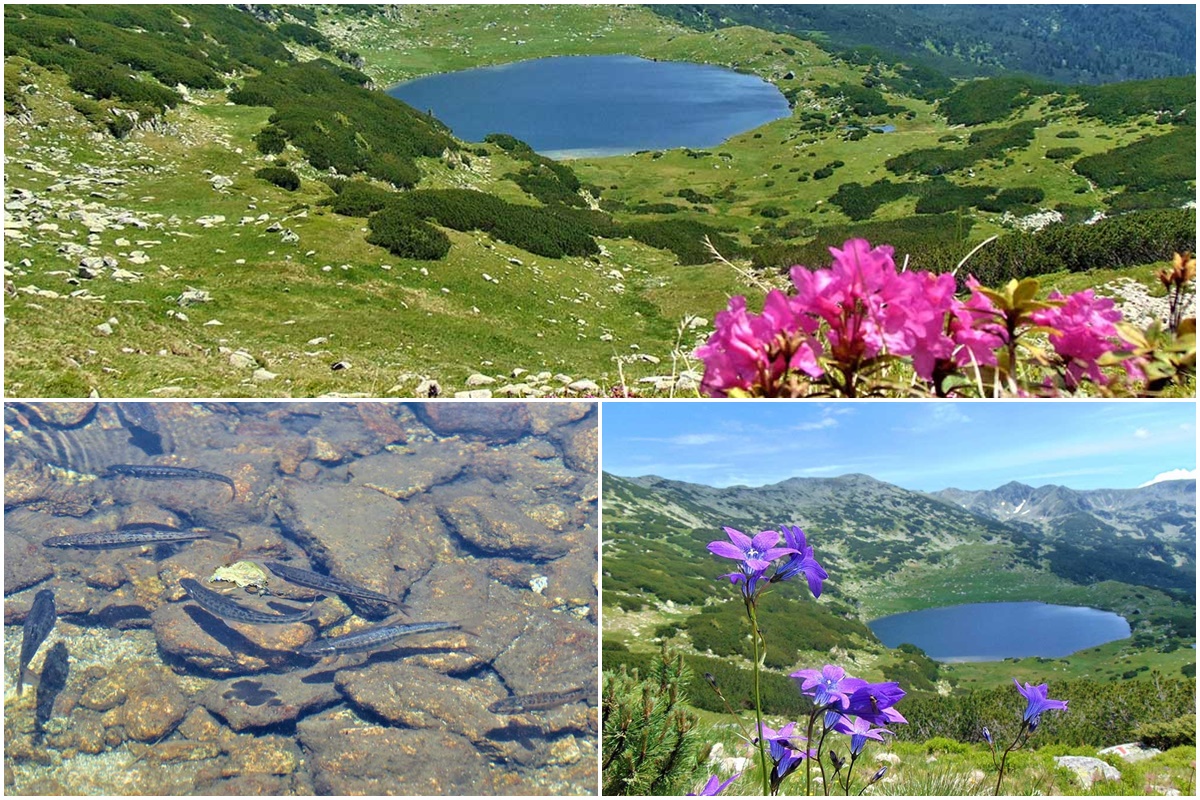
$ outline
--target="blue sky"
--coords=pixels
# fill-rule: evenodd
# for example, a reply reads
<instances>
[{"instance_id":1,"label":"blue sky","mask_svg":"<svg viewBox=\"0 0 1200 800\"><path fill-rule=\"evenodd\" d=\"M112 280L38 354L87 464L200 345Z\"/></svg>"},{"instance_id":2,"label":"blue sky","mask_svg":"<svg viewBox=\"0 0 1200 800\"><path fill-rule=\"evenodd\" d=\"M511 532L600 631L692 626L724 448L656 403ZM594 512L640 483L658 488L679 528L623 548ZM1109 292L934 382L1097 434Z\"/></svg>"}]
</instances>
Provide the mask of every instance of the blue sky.
<instances>
[{"instance_id":1,"label":"blue sky","mask_svg":"<svg viewBox=\"0 0 1200 800\"><path fill-rule=\"evenodd\" d=\"M1078 489L1136 487L1164 477L1196 477L1196 403L1189 401L956 401L745 402L729 401L647 402L625 401L602 404L603 469L619 476L653 475L712 486L764 485L795 477L831 477L860 472L911 490L932 491L944 488L991 489L1013 480L1035 486L1055 484Z\"/></svg>"}]
</instances>

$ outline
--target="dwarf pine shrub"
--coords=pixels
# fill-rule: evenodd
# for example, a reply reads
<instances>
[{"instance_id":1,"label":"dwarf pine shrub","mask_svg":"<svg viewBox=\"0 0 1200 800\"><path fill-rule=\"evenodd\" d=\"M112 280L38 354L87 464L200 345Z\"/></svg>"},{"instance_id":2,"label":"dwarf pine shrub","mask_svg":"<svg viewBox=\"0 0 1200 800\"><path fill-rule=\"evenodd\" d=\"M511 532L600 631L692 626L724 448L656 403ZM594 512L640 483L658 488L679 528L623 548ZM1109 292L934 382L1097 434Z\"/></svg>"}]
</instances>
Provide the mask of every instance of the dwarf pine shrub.
<instances>
[{"instance_id":1,"label":"dwarf pine shrub","mask_svg":"<svg viewBox=\"0 0 1200 800\"><path fill-rule=\"evenodd\" d=\"M636 669L631 674L623 667L616 673L606 672L602 700L603 721L602 750L604 785L604 795L676 794L692 779L700 763L699 741L695 733L698 718L683 707L687 698L685 688L691 677L682 657L669 655L665 650L651 664L646 678L642 679Z\"/></svg>"}]
</instances>

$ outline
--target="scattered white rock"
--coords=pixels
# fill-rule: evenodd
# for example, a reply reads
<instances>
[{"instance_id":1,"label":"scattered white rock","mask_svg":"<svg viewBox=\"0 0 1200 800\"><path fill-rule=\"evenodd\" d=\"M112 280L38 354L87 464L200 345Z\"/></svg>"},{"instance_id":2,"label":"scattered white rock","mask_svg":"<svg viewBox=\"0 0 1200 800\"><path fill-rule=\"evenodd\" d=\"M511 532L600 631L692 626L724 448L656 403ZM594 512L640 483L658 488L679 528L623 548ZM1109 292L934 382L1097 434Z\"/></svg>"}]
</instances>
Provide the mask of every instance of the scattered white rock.
<instances>
[{"instance_id":1,"label":"scattered white rock","mask_svg":"<svg viewBox=\"0 0 1200 800\"><path fill-rule=\"evenodd\" d=\"M567 388L573 392L582 393L595 394L600 391L600 387L593 381L586 379L581 379L568 384Z\"/></svg>"},{"instance_id":2,"label":"scattered white rock","mask_svg":"<svg viewBox=\"0 0 1200 800\"><path fill-rule=\"evenodd\" d=\"M496 379L480 373L474 373L467 378L465 382L466 386L473 388L492 385L496 383Z\"/></svg>"},{"instance_id":3,"label":"scattered white rock","mask_svg":"<svg viewBox=\"0 0 1200 800\"><path fill-rule=\"evenodd\" d=\"M102 336L111 336L113 332L113 328L108 322L104 322L95 327L95 331Z\"/></svg>"},{"instance_id":4,"label":"scattered white rock","mask_svg":"<svg viewBox=\"0 0 1200 800\"><path fill-rule=\"evenodd\" d=\"M213 189L219 191L227 188L233 185L234 181L229 177L217 174L215 174L208 179Z\"/></svg>"},{"instance_id":5,"label":"scattered white rock","mask_svg":"<svg viewBox=\"0 0 1200 800\"><path fill-rule=\"evenodd\" d=\"M244 350L239 350L230 354L229 359L230 365L236 368L247 368L256 366L257 362L253 356Z\"/></svg>"},{"instance_id":6,"label":"scattered white rock","mask_svg":"<svg viewBox=\"0 0 1200 800\"><path fill-rule=\"evenodd\" d=\"M264 382L273 380L277 378L277 374L271 372L263 368L259 368L254 371L252 378L253 382Z\"/></svg>"},{"instance_id":7,"label":"scattered white rock","mask_svg":"<svg viewBox=\"0 0 1200 800\"><path fill-rule=\"evenodd\" d=\"M1157 748L1146 746L1139 742L1132 742L1102 749L1097 752L1098 756L1114 754L1123 760L1132 763L1148 759L1160 754L1161 750Z\"/></svg>"},{"instance_id":8,"label":"scattered white rock","mask_svg":"<svg viewBox=\"0 0 1200 800\"><path fill-rule=\"evenodd\" d=\"M181 293L177 300L177 304L181 307L186 307L193 304L211 302L212 298L209 292L205 290L196 289L190 286Z\"/></svg>"},{"instance_id":9,"label":"scattered white rock","mask_svg":"<svg viewBox=\"0 0 1200 800\"><path fill-rule=\"evenodd\" d=\"M1055 756L1054 761L1060 766L1069 769L1078 777L1082 788L1089 790L1095 781L1104 780L1117 781L1121 779L1121 773L1116 768L1097 758L1084 756Z\"/></svg>"},{"instance_id":10,"label":"scattered white rock","mask_svg":"<svg viewBox=\"0 0 1200 800\"><path fill-rule=\"evenodd\" d=\"M486 389L476 389L472 390L455 392L454 397L457 399L487 399L493 396L491 391Z\"/></svg>"},{"instance_id":11,"label":"scattered white rock","mask_svg":"<svg viewBox=\"0 0 1200 800\"><path fill-rule=\"evenodd\" d=\"M436 380L428 379L422 379L414 391L414 397L429 398L437 398L441 393L441 389L440 385Z\"/></svg>"}]
</instances>

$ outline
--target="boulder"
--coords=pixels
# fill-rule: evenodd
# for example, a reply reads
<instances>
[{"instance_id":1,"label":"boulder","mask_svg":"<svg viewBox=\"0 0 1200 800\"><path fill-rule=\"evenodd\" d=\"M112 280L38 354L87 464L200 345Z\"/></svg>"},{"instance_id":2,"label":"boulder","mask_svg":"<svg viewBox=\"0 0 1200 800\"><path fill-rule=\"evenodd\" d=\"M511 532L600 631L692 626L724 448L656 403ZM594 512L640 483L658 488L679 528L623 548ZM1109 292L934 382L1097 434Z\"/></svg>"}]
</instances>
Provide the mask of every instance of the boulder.
<instances>
[{"instance_id":1,"label":"boulder","mask_svg":"<svg viewBox=\"0 0 1200 800\"><path fill-rule=\"evenodd\" d=\"M1097 758L1084 756L1055 756L1054 760L1057 765L1068 769L1075 773L1083 789L1088 790L1097 780L1116 781L1121 779L1121 774L1118 770L1107 763Z\"/></svg>"},{"instance_id":2,"label":"boulder","mask_svg":"<svg viewBox=\"0 0 1200 800\"><path fill-rule=\"evenodd\" d=\"M1132 742L1102 749L1097 752L1098 757L1113 754L1130 763L1149 759L1163 752L1157 748L1146 746L1139 742Z\"/></svg>"}]
</instances>

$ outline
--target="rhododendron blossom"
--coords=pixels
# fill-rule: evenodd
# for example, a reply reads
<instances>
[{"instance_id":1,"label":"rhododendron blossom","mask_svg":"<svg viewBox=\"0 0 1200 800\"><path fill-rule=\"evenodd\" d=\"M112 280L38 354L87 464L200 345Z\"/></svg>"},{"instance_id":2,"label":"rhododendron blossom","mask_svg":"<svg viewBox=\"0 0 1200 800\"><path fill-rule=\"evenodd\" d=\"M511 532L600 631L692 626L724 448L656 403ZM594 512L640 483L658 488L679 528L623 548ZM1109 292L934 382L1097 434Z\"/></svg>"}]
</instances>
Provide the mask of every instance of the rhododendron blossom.
<instances>
[{"instance_id":1,"label":"rhododendron blossom","mask_svg":"<svg viewBox=\"0 0 1200 800\"><path fill-rule=\"evenodd\" d=\"M967 282L971 295L966 302L955 302L949 322L950 334L955 343L954 360L959 367L973 364L994 367L997 363L996 351L1006 345L1008 340L1007 332L1001 321L1000 312L992 301L978 290L981 285L971 276Z\"/></svg>"},{"instance_id":2,"label":"rhododendron blossom","mask_svg":"<svg viewBox=\"0 0 1200 800\"><path fill-rule=\"evenodd\" d=\"M1111 299L1095 297L1091 289L1067 297L1056 291L1051 293L1050 299L1063 303L1056 307L1036 312L1032 316L1034 321L1053 330L1049 338L1055 350L1066 362L1066 380L1068 388L1075 389L1083 376L1103 386L1107 381L1097 362L1101 356L1118 348L1120 344L1115 324L1123 317Z\"/></svg>"},{"instance_id":3,"label":"rhododendron blossom","mask_svg":"<svg viewBox=\"0 0 1200 800\"><path fill-rule=\"evenodd\" d=\"M715 331L695 353L706 365L700 391L710 396L750 395L783 396L830 393L851 396L897 390L943 394L960 392L965 380L983 392L987 382L1019 397L1064 387L1073 392L1084 379L1104 387L1111 378L1100 369L1100 357L1128 344L1118 336L1116 325L1122 317L1112 300L1097 297L1091 290L1067 296L1054 292L1047 301L1035 301L1036 280L1013 281L1003 292L984 289L974 278L967 279L968 297L959 300L954 274L897 270L891 247L851 238L842 248L830 248L832 263L827 269L791 268L792 295L774 289L766 297L762 314L749 313L744 296L732 297L727 310L716 314ZM1050 343L1062 360L1060 382L1030 372L1048 366L1022 338L1042 327L1049 329ZM1126 380L1144 380L1144 372L1136 360L1126 360ZM897 359L904 359L917 381L892 368ZM1021 350L1036 355L1020 362Z\"/></svg>"}]
</instances>

